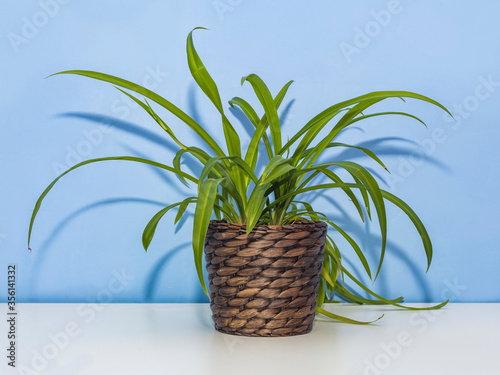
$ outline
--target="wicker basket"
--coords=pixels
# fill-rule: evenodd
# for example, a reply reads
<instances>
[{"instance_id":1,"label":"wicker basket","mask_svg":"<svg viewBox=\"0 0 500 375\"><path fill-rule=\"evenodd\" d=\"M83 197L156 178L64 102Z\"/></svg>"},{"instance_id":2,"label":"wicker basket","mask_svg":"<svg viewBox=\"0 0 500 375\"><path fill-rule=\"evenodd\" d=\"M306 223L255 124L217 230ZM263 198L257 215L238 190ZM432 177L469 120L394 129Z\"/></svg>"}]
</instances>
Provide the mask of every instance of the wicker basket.
<instances>
[{"instance_id":1,"label":"wicker basket","mask_svg":"<svg viewBox=\"0 0 500 375\"><path fill-rule=\"evenodd\" d=\"M205 250L209 283L212 315L216 330L224 333L249 336L289 336L305 334L311 331L315 314L317 295L322 264L327 225L322 222L301 222L290 225L268 226L258 226L247 236L245 226L215 220L210 222L205 243Z\"/></svg>"}]
</instances>

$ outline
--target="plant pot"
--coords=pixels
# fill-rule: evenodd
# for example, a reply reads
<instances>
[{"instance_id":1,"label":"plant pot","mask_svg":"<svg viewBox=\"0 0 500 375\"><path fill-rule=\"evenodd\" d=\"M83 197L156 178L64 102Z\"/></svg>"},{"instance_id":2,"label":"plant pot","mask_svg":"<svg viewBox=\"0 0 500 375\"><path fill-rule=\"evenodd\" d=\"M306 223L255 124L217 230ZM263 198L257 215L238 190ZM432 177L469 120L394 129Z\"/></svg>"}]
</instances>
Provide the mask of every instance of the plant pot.
<instances>
[{"instance_id":1,"label":"plant pot","mask_svg":"<svg viewBox=\"0 0 500 375\"><path fill-rule=\"evenodd\" d=\"M326 223L309 221L286 225L269 226L265 225L255 227L249 235L246 234L246 226L213 220L208 229L204 249L206 256L212 315L216 330L224 333L249 336L291 336L309 333L312 329L315 312L327 227Z\"/></svg>"}]
</instances>

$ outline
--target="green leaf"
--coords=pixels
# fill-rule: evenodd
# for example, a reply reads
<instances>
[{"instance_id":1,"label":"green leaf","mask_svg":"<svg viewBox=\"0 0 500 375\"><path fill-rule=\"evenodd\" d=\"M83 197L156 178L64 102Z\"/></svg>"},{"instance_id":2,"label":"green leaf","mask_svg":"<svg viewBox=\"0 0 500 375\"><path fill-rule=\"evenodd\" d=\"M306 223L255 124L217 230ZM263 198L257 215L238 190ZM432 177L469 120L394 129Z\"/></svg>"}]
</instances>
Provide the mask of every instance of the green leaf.
<instances>
[{"instance_id":1,"label":"green leaf","mask_svg":"<svg viewBox=\"0 0 500 375\"><path fill-rule=\"evenodd\" d=\"M318 221L322 220L326 220L327 219L326 215L325 215L320 212L319 212L312 210L313 211L306 209L289 209L285 214L285 219L287 223L295 221L299 219L304 219L307 217L314 218L312 219ZM291 205L294 206L293 202Z\"/></svg>"},{"instance_id":2,"label":"green leaf","mask_svg":"<svg viewBox=\"0 0 500 375\"><path fill-rule=\"evenodd\" d=\"M203 275L202 263L203 259L203 252L205 239L211 216L214 206L216 200L218 187L223 179L208 179L200 183L200 187L194 215L193 228L193 247L196 270L203 289L208 296L209 294L206 287Z\"/></svg>"},{"instance_id":3,"label":"green leaf","mask_svg":"<svg viewBox=\"0 0 500 375\"><path fill-rule=\"evenodd\" d=\"M223 129L229 154L233 156L241 156L241 149L239 136L225 115L217 86L202 62L194 46L192 34L194 30L206 28L199 27L194 29L189 33L186 46L189 69L193 77L201 89L212 102L222 116Z\"/></svg>"},{"instance_id":4,"label":"green leaf","mask_svg":"<svg viewBox=\"0 0 500 375\"><path fill-rule=\"evenodd\" d=\"M234 97L229 103L234 109L234 105L236 105L241 108L241 109L255 128L257 129L262 120L262 129L265 125L265 117L261 120L251 105L243 99L238 97ZM261 137L264 143L269 159L273 158L273 153L271 144L265 131L262 131ZM256 146L258 146L258 138L256 138L254 144ZM253 159L244 157L251 163ZM255 154L253 160L258 158Z\"/></svg>"},{"instance_id":5,"label":"green leaf","mask_svg":"<svg viewBox=\"0 0 500 375\"><path fill-rule=\"evenodd\" d=\"M225 169L223 165L218 161L229 160L237 157L214 157L207 160L200 176L199 180L198 191L198 195L201 194L201 184L207 177L213 179L213 175L219 175L224 178L222 178L221 185L231 196L234 200L237 205L243 218L245 214L246 195L242 197L237 188L235 184L235 179L230 175L231 168Z\"/></svg>"},{"instance_id":6,"label":"green leaf","mask_svg":"<svg viewBox=\"0 0 500 375\"><path fill-rule=\"evenodd\" d=\"M429 236L427 232L425 227L419 218L411 208L411 207L402 200L394 195L384 190L381 190L382 196L402 210L410 219L416 228L422 240L427 259L427 272L431 264L433 252L432 248L432 244Z\"/></svg>"},{"instance_id":7,"label":"green leaf","mask_svg":"<svg viewBox=\"0 0 500 375\"><path fill-rule=\"evenodd\" d=\"M269 90L263 81L256 74L251 74L247 76L242 78L242 85L246 80L251 84L257 96L265 111L266 116L269 123L274 150L276 155L281 148L281 132L279 118L275 104L272 96Z\"/></svg>"},{"instance_id":8,"label":"green leaf","mask_svg":"<svg viewBox=\"0 0 500 375\"><path fill-rule=\"evenodd\" d=\"M217 194L217 199L222 203L222 207L215 205L217 207L230 219L230 222L237 223L241 223L242 221L240 216L228 199L220 194ZM224 185L225 181L221 181L221 185L225 190ZM227 193L227 188L226 191Z\"/></svg>"},{"instance_id":9,"label":"green leaf","mask_svg":"<svg viewBox=\"0 0 500 375\"><path fill-rule=\"evenodd\" d=\"M203 181L211 172L216 167L228 177L222 184L224 188L228 189L228 184L235 186L234 182L235 178L229 173L235 168L231 168L227 171L222 170L223 166L218 164L219 161L224 160L229 160L234 163L238 166L240 171L245 173L249 178L256 183L259 183L257 178L251 169L240 157L234 156L228 156L226 157L213 157L206 161L205 166L200 177L200 181ZM231 192L232 197L236 199L241 203L240 208L244 210L244 203L246 200L246 191L241 194L236 189Z\"/></svg>"},{"instance_id":10,"label":"green leaf","mask_svg":"<svg viewBox=\"0 0 500 375\"><path fill-rule=\"evenodd\" d=\"M225 157L225 159L229 159L232 163L235 163L248 178L256 184L258 183L258 179L253 170L241 157L235 156L231 156L229 157Z\"/></svg>"},{"instance_id":11,"label":"green leaf","mask_svg":"<svg viewBox=\"0 0 500 375\"><path fill-rule=\"evenodd\" d=\"M301 165L305 165L307 161L307 166L311 166L314 162L323 152L330 143L340 132L342 130L349 126L349 122L354 118L360 113L369 107L381 101L383 99L373 99L360 102L346 112L342 117L325 138L313 147L313 151L310 156L302 161ZM302 159L302 155L296 155L296 160ZM316 130L317 129L312 129L311 132ZM313 135L316 136L317 132Z\"/></svg>"},{"instance_id":12,"label":"green leaf","mask_svg":"<svg viewBox=\"0 0 500 375\"><path fill-rule=\"evenodd\" d=\"M256 224L261 216L265 206L266 202L266 192L269 186L268 182L267 184L261 184L256 186L252 192L249 199L247 207L247 234L249 234Z\"/></svg>"},{"instance_id":13,"label":"green leaf","mask_svg":"<svg viewBox=\"0 0 500 375\"><path fill-rule=\"evenodd\" d=\"M341 188L346 194L349 198L357 210L360 217L363 222L365 221L364 218L363 212L360 204L357 198L354 194L350 188ZM341 183L345 182L342 179L333 172L326 168L318 168L317 171L322 173L333 181L334 182Z\"/></svg>"},{"instance_id":14,"label":"green leaf","mask_svg":"<svg viewBox=\"0 0 500 375\"><path fill-rule=\"evenodd\" d=\"M446 300L445 302L429 307L420 308L402 305L391 301L377 294L369 289L357 279L342 266L342 272L344 273L354 282L362 289L366 291L366 292L384 302L393 306L410 310L432 310L439 309L445 306L450 300Z\"/></svg>"},{"instance_id":15,"label":"green leaf","mask_svg":"<svg viewBox=\"0 0 500 375\"><path fill-rule=\"evenodd\" d=\"M206 28L198 27L192 30L188 35L186 47L187 52L188 64L191 73L198 85L215 106L219 112L223 112L222 104L217 86L202 62L194 46L192 34L196 30L200 29L207 30Z\"/></svg>"},{"instance_id":16,"label":"green leaf","mask_svg":"<svg viewBox=\"0 0 500 375\"><path fill-rule=\"evenodd\" d=\"M378 318L372 321L360 321L341 316L327 311L321 308L317 307L316 310L317 312L330 318L333 319L341 321L345 323L353 324L358 325L365 325L374 323L381 319L385 315L382 315Z\"/></svg>"},{"instance_id":17,"label":"green leaf","mask_svg":"<svg viewBox=\"0 0 500 375\"><path fill-rule=\"evenodd\" d=\"M329 115L322 118L315 122L313 127L307 132L295 150L292 157L296 166L300 160L304 158L303 154L307 151L307 147L312 143L315 138L319 133L337 114L341 112L341 110L338 110ZM316 146L309 150L309 155L311 155L317 150L318 146ZM287 144L291 145L295 138L300 133L299 131ZM285 144L285 146L280 152L281 155L284 149L288 150L288 148Z\"/></svg>"},{"instance_id":18,"label":"green leaf","mask_svg":"<svg viewBox=\"0 0 500 375\"><path fill-rule=\"evenodd\" d=\"M292 80L291 80L287 82L277 95L274 100L275 107L278 109L287 93L289 88L294 81Z\"/></svg>"},{"instance_id":19,"label":"green leaf","mask_svg":"<svg viewBox=\"0 0 500 375\"><path fill-rule=\"evenodd\" d=\"M361 116L356 118L349 123L352 124L364 119L380 116L387 115L400 115L404 116L409 117L418 121L424 125L426 128L427 126L424 121L423 121L419 118L413 115L403 112L381 112L379 113L375 113Z\"/></svg>"},{"instance_id":20,"label":"green leaf","mask_svg":"<svg viewBox=\"0 0 500 375\"><path fill-rule=\"evenodd\" d=\"M373 300L364 298L354 294L339 283L337 281L335 287L335 292L347 301L359 304L376 305L387 305L387 303L383 301L379 300ZM404 297L398 297L397 299L389 300L393 303L398 303L403 301Z\"/></svg>"},{"instance_id":21,"label":"green leaf","mask_svg":"<svg viewBox=\"0 0 500 375\"><path fill-rule=\"evenodd\" d=\"M174 222L174 224L177 224L184 214L187 208L190 203L194 203L197 198L194 197L194 199L188 201L187 199L181 202L176 216Z\"/></svg>"},{"instance_id":22,"label":"green leaf","mask_svg":"<svg viewBox=\"0 0 500 375\"><path fill-rule=\"evenodd\" d=\"M173 160L173 167L179 170L181 170L181 160L182 156L186 153L190 154L197 158L201 163L203 166L210 158L210 157L206 152L199 148L195 147L187 147L179 150L176 154ZM181 179L184 183L188 184L186 180L185 179L181 177ZM218 171L214 171L214 173L218 174Z\"/></svg>"},{"instance_id":23,"label":"green leaf","mask_svg":"<svg viewBox=\"0 0 500 375\"><path fill-rule=\"evenodd\" d=\"M270 160L264 169L263 174L262 172L261 180L264 180L269 173L270 173L276 168L282 164L290 164L291 160L283 157L280 155L276 155L278 156L275 156L271 159Z\"/></svg>"},{"instance_id":24,"label":"green leaf","mask_svg":"<svg viewBox=\"0 0 500 375\"><path fill-rule=\"evenodd\" d=\"M321 281L319 285L318 293L317 306L317 307L321 308L323 305L325 298L325 293L324 282Z\"/></svg>"},{"instance_id":25,"label":"green leaf","mask_svg":"<svg viewBox=\"0 0 500 375\"><path fill-rule=\"evenodd\" d=\"M331 221L329 220L325 220L325 221L341 234L347 241L355 251L370 279L372 278L370 268L365 256L364 255L358 244L342 229L337 225Z\"/></svg>"},{"instance_id":26,"label":"green leaf","mask_svg":"<svg viewBox=\"0 0 500 375\"><path fill-rule=\"evenodd\" d=\"M328 257L325 257L323 263L322 269L320 274L326 282L333 287L335 286L335 283L334 279L331 278L330 273L330 264L328 260Z\"/></svg>"},{"instance_id":27,"label":"green leaf","mask_svg":"<svg viewBox=\"0 0 500 375\"><path fill-rule=\"evenodd\" d=\"M273 151L269 143L266 132L267 127L268 123L266 114L264 114L256 126L255 125L256 129L248 147L247 152L245 156L245 162L253 168L255 168L258 157L259 146L259 142L262 137L266 146L267 152L270 161L273 157ZM277 110L278 109L284 98L289 88L293 81L289 81L280 91L274 99L274 104Z\"/></svg>"},{"instance_id":28,"label":"green leaf","mask_svg":"<svg viewBox=\"0 0 500 375\"><path fill-rule=\"evenodd\" d=\"M360 190L367 214L368 218L370 221L372 220L371 213L370 203L367 191L364 189L360 189ZM357 184L361 184L362 186L362 183L359 178L355 175L352 175L353 178Z\"/></svg>"},{"instance_id":29,"label":"green leaf","mask_svg":"<svg viewBox=\"0 0 500 375\"><path fill-rule=\"evenodd\" d=\"M158 223L169 210L178 206L184 205L187 207L188 204L196 201L197 197L189 197L182 201L170 205L162 209L157 213L153 217L148 223L143 231L142 242L146 252L154 236Z\"/></svg>"},{"instance_id":30,"label":"green leaf","mask_svg":"<svg viewBox=\"0 0 500 375\"><path fill-rule=\"evenodd\" d=\"M288 173L292 171L295 171L296 169L295 167L287 163L282 163L277 166L262 180L261 184L265 184L279 178Z\"/></svg>"},{"instance_id":31,"label":"green leaf","mask_svg":"<svg viewBox=\"0 0 500 375\"><path fill-rule=\"evenodd\" d=\"M245 100L239 97L233 97L229 102L230 105L233 109L235 105L239 107L243 112L255 128L256 127L257 127L260 121L260 117L258 116L256 112L250 104Z\"/></svg>"},{"instance_id":32,"label":"green leaf","mask_svg":"<svg viewBox=\"0 0 500 375\"><path fill-rule=\"evenodd\" d=\"M380 260L375 277L375 281L380 271L385 253L387 238L387 222L385 206L381 191L374 177L364 168L353 162L344 161L340 162L326 163L328 164L340 166L357 177L365 187L371 198L376 209L381 232L382 242Z\"/></svg>"},{"instance_id":33,"label":"green leaf","mask_svg":"<svg viewBox=\"0 0 500 375\"><path fill-rule=\"evenodd\" d=\"M221 171L225 173L226 172L222 170L222 166L218 162L221 161L222 157L212 157L206 161L203 169L199 179L200 183L204 181L209 175L212 171L212 170L217 168ZM198 187L199 191L197 192L200 193L201 184Z\"/></svg>"}]
</instances>

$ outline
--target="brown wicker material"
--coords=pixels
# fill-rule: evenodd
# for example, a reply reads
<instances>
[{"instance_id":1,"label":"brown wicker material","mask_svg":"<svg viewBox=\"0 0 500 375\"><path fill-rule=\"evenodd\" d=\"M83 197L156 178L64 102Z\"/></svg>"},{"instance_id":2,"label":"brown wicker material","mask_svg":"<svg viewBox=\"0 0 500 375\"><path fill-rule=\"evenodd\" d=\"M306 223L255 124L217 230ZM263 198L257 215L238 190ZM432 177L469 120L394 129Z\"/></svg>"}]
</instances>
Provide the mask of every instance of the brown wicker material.
<instances>
[{"instance_id":1,"label":"brown wicker material","mask_svg":"<svg viewBox=\"0 0 500 375\"><path fill-rule=\"evenodd\" d=\"M315 314L317 295L322 264L327 225L322 222L302 222L289 225L267 226L258 226L247 236L245 226L212 220L208 229L205 246L212 314L216 330L231 334L251 336L288 336L305 334L311 331Z\"/></svg>"}]
</instances>

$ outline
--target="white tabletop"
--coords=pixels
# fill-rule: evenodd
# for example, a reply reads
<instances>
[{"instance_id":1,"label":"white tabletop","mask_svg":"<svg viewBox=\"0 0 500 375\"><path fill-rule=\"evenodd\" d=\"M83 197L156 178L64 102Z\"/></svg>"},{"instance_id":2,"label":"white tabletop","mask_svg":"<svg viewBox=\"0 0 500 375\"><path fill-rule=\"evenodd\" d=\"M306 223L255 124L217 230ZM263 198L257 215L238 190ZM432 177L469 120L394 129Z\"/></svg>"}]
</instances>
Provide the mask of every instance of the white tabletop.
<instances>
[{"instance_id":1,"label":"white tabletop","mask_svg":"<svg viewBox=\"0 0 500 375\"><path fill-rule=\"evenodd\" d=\"M500 338L500 304L451 304L441 310L420 312L396 310L390 307L359 306L346 304L328 305L327 310L357 319L374 319L384 312L385 317L377 323L369 326L359 326L327 321L317 317L312 334L285 338L252 338L227 335L216 332L212 327L209 306L202 304L17 304L17 328L18 333L16 370L7 366L5 355L1 356L0 374L97 375L185 374L192 375L215 374L284 374L288 375L299 374L373 375L386 374L408 375L415 374L491 375L500 374L500 366L497 358ZM2 319L4 329L1 333L3 349L7 334L6 319Z\"/></svg>"}]
</instances>

